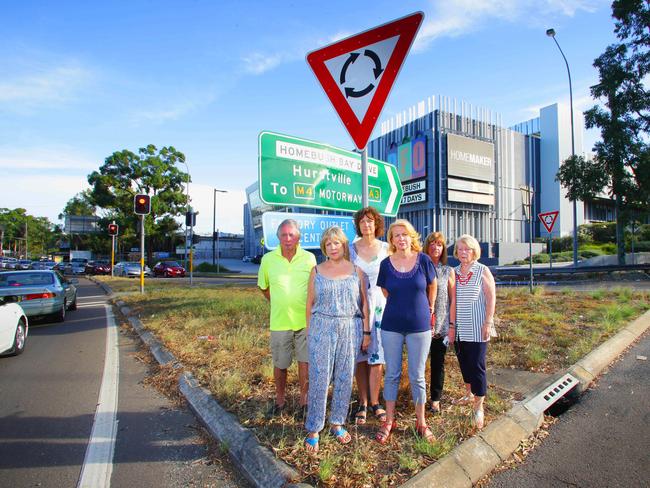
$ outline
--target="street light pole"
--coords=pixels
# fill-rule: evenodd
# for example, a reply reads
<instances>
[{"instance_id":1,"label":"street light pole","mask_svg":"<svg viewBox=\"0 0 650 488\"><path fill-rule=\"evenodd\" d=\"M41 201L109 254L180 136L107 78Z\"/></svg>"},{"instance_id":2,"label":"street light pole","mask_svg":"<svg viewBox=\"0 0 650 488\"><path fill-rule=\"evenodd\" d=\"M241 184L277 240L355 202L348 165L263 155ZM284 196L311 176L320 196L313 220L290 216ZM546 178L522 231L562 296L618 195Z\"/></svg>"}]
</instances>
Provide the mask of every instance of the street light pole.
<instances>
[{"instance_id":1,"label":"street light pole","mask_svg":"<svg viewBox=\"0 0 650 488\"><path fill-rule=\"evenodd\" d=\"M222 190L214 188L213 197L213 222L212 245L212 261L213 267L215 264L215 244L216 222L216 196L217 192L222 193L227 193L227 190ZM216 261L218 265L218 258L218 256ZM217 267L217 273L219 270L218 266Z\"/></svg>"},{"instance_id":2,"label":"street light pole","mask_svg":"<svg viewBox=\"0 0 650 488\"><path fill-rule=\"evenodd\" d=\"M573 111L572 83L571 79L571 75L568 62L560 46L555 37L555 29L551 28L546 31L547 36L551 37L554 41L564 59L568 74L570 97L570 113L571 135L571 150L572 156L575 156L574 118ZM578 258L577 220L577 204L576 200L573 200L573 258L574 267L577 266Z\"/></svg>"}]
</instances>

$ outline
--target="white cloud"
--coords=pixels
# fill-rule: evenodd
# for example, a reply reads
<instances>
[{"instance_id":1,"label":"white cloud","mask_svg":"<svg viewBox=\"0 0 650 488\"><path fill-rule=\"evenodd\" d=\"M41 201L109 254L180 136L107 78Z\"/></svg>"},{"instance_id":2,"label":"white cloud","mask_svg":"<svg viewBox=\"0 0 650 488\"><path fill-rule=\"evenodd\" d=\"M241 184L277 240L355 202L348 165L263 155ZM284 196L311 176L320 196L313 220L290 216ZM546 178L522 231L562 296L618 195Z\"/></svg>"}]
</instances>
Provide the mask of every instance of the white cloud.
<instances>
[{"instance_id":1,"label":"white cloud","mask_svg":"<svg viewBox=\"0 0 650 488\"><path fill-rule=\"evenodd\" d=\"M50 170L55 171L71 171L76 172L85 171L89 172L98 167L98 162L91 157L80 154L67 147L36 148L27 150L9 148L0 146L0 169L11 170L3 173L3 191L6 186L5 182L5 178L13 174L31 170L46 171Z\"/></svg>"},{"instance_id":2,"label":"white cloud","mask_svg":"<svg viewBox=\"0 0 650 488\"><path fill-rule=\"evenodd\" d=\"M426 50L435 39L442 37L456 37L485 27L494 20L500 20L510 22L540 23L546 18L555 18L559 15L572 17L577 11L593 11L597 6L607 4L602 0L548 0L544 1L526 0L494 0L489 2L482 0L449 0L433 2L432 7L426 14L425 21L419 32L413 48L415 52Z\"/></svg>"},{"instance_id":3,"label":"white cloud","mask_svg":"<svg viewBox=\"0 0 650 488\"><path fill-rule=\"evenodd\" d=\"M0 109L16 111L32 110L42 106L60 105L76 98L78 91L89 83L93 76L92 71L75 61L65 61L58 65L51 65L43 63L32 64L18 74L5 76L0 82Z\"/></svg>"},{"instance_id":4,"label":"white cloud","mask_svg":"<svg viewBox=\"0 0 650 488\"><path fill-rule=\"evenodd\" d=\"M25 208L28 214L39 217L46 217L53 223L58 223L58 214L61 213L67 202L78 193L89 187L85 176L48 175L38 174L34 175L3 173L2 196L0 203L0 207L9 208Z\"/></svg>"}]
</instances>

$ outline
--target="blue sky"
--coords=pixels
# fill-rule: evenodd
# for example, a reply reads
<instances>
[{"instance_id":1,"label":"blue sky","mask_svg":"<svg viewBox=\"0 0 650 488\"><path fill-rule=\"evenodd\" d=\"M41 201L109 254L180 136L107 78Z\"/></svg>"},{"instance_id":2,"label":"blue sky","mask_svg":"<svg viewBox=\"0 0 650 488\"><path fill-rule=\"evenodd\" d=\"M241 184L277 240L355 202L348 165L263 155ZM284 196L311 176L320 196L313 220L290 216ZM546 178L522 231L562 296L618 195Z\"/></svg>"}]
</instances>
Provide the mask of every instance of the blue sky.
<instances>
[{"instance_id":1,"label":"blue sky","mask_svg":"<svg viewBox=\"0 0 650 488\"><path fill-rule=\"evenodd\" d=\"M241 232L244 188L257 179L257 135L264 129L352 149L352 142L304 59L308 52L329 43L419 10L425 13L424 22L382 113L382 121L433 95L449 96L500 113L505 126L537 116L539 108L558 101L568 103L568 83L565 65L553 41L544 34L552 26L571 66L576 112L592 106L588 88L598 80L592 62L614 39L610 2L585 0L523 0L369 1L289 2L176 0L162 1L49 2L24 0L20 2L3 2L0 48L0 207L24 207L32 215L45 216L55 223L66 201L87 186L86 176L103 164L104 159L116 150L137 149L151 143L159 147L171 145L186 154L192 181L189 192L198 211L197 231L212 231L212 187L229 191L217 197L217 227L229 232ZM585 140L592 143L598 134L590 133Z\"/></svg>"}]
</instances>

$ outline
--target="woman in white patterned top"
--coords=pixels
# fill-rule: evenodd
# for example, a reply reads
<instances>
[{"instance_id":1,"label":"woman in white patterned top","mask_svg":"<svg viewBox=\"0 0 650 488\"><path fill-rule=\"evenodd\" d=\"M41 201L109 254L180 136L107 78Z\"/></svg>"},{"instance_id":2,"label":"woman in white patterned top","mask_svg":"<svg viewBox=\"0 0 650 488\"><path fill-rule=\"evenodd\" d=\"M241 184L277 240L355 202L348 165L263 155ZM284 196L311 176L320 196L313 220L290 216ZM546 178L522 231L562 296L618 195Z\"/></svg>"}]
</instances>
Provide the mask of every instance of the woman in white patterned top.
<instances>
[{"instance_id":1,"label":"woman in white patterned top","mask_svg":"<svg viewBox=\"0 0 650 488\"><path fill-rule=\"evenodd\" d=\"M379 400L379 393L383 375L384 355L380 332L381 322L386 299L376 283L381 261L388 256L388 244L378 239L384 235L384 219L374 207L364 207L353 215L356 233L359 238L350 245L350 261L366 273L369 284L368 297L369 305L370 345L367 351L358 351L356 361L356 378L358 393L358 407L355 413L355 424L360 425L365 424L368 410L368 400L370 400L370 409L380 423L386 421L386 412Z\"/></svg>"},{"instance_id":2,"label":"woman in white patterned top","mask_svg":"<svg viewBox=\"0 0 650 488\"><path fill-rule=\"evenodd\" d=\"M488 267L478 262L481 255L481 250L478 242L473 236L465 234L456 241L454 252L461 264L455 268L456 280L456 324L450 324L449 335L455 338L455 348L466 389L465 395L453 404L473 404L474 420L478 429L482 429L484 424L484 415L483 404L487 389L486 364L487 343L490 339L490 332L493 323L496 301L496 292L494 279Z\"/></svg>"}]
</instances>

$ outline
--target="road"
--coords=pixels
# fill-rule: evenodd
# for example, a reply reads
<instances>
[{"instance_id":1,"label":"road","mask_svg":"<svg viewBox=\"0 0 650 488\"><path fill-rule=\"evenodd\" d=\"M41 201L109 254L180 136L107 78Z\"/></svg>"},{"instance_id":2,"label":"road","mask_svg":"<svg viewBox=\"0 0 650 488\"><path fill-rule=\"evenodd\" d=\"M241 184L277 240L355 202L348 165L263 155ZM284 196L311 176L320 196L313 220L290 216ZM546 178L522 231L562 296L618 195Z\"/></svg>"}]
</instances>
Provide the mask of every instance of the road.
<instances>
[{"instance_id":1,"label":"road","mask_svg":"<svg viewBox=\"0 0 650 488\"><path fill-rule=\"evenodd\" d=\"M595 387L584 394L580 401L559 418L559 422L550 427L550 434L538 448L531 453L518 468L496 474L486 486L493 488L527 487L532 488L577 487L581 488L620 487L650 487L650 413L649 362L638 357L650 357L650 333L646 335L623 356L622 360L610 366L608 372L602 376Z\"/></svg>"},{"instance_id":2,"label":"road","mask_svg":"<svg viewBox=\"0 0 650 488\"><path fill-rule=\"evenodd\" d=\"M149 367L141 359L140 343L127 328L121 329L107 320L106 297L97 285L81 278L79 286L79 309L68 313L63 324L32 323L25 353L17 357L0 358L0 473L3 487L122 486L154 487L166 486L238 487L247 485L199 434L200 426L188 410L173 403L153 388L142 384ZM116 409L113 413L104 408L116 400Z\"/></svg>"}]
</instances>

